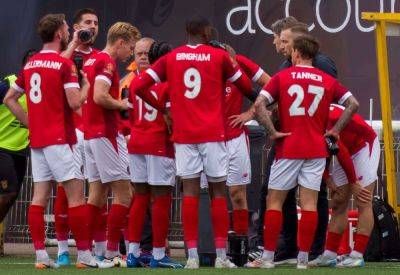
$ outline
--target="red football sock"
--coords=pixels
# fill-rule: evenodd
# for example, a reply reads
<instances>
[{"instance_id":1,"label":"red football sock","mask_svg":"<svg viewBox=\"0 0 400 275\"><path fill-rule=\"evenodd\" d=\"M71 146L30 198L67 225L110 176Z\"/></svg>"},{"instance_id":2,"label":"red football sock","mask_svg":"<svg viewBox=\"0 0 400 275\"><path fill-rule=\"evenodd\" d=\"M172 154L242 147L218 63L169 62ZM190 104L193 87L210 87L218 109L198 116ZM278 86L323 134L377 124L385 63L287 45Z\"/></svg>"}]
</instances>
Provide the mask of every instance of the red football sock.
<instances>
[{"instance_id":1,"label":"red football sock","mask_svg":"<svg viewBox=\"0 0 400 275\"><path fill-rule=\"evenodd\" d=\"M170 194L169 195L159 196L155 196L152 206L152 221L153 243L153 247L157 248L166 246L166 240L168 233L170 214L171 204L172 198Z\"/></svg>"},{"instance_id":2,"label":"red football sock","mask_svg":"<svg viewBox=\"0 0 400 275\"><path fill-rule=\"evenodd\" d=\"M298 231L298 241L299 251L305 252L309 252L312 244L314 240L315 231L318 223L318 215L316 211L308 211L302 210L301 213L301 218L299 222Z\"/></svg>"},{"instance_id":3,"label":"red football sock","mask_svg":"<svg viewBox=\"0 0 400 275\"><path fill-rule=\"evenodd\" d=\"M57 241L64 241L68 240L68 236L70 229L69 230L68 219L68 202L66 194L64 189L62 185L58 185L57 188L57 192L54 203L55 230Z\"/></svg>"},{"instance_id":4,"label":"red football sock","mask_svg":"<svg viewBox=\"0 0 400 275\"><path fill-rule=\"evenodd\" d=\"M328 231L327 236L325 248L325 250L328 250L332 252L337 253L338 250L341 243L342 235L342 234L332 232Z\"/></svg>"},{"instance_id":5,"label":"red football sock","mask_svg":"<svg viewBox=\"0 0 400 275\"><path fill-rule=\"evenodd\" d=\"M276 249L278 239L281 231L282 223L282 213L281 211L273 210L268 210L265 212L264 219L264 249L270 251L275 251Z\"/></svg>"},{"instance_id":6,"label":"red football sock","mask_svg":"<svg viewBox=\"0 0 400 275\"><path fill-rule=\"evenodd\" d=\"M247 236L248 232L248 211L247 209L244 209L240 210L233 210L233 228L236 234L238 235L242 235Z\"/></svg>"},{"instance_id":7,"label":"red football sock","mask_svg":"<svg viewBox=\"0 0 400 275\"><path fill-rule=\"evenodd\" d=\"M366 235L355 233L354 240L354 248L353 250L358 252L362 254L364 254L368 244L370 238L371 237Z\"/></svg>"},{"instance_id":8,"label":"red football sock","mask_svg":"<svg viewBox=\"0 0 400 275\"><path fill-rule=\"evenodd\" d=\"M211 214L212 224L214 233L215 249L222 248L226 248L226 243L228 235L229 225L229 215L228 211L226 198L222 197L218 197L211 200Z\"/></svg>"},{"instance_id":9,"label":"red football sock","mask_svg":"<svg viewBox=\"0 0 400 275\"><path fill-rule=\"evenodd\" d=\"M88 229L88 243L90 248L92 248L93 241L94 237L95 226L97 222L100 218L100 210L97 206L88 203L86 206L87 211Z\"/></svg>"},{"instance_id":10,"label":"red football sock","mask_svg":"<svg viewBox=\"0 0 400 275\"><path fill-rule=\"evenodd\" d=\"M68 211L69 219L69 223L70 227L75 239L76 243L77 250L89 250L89 226L87 216L87 205L80 205L75 207L69 207Z\"/></svg>"},{"instance_id":11,"label":"red football sock","mask_svg":"<svg viewBox=\"0 0 400 275\"><path fill-rule=\"evenodd\" d=\"M107 223L107 219L108 215L107 210L107 206L105 205L100 209L98 209L98 217L95 221L93 229L93 240L96 242L102 242L106 241Z\"/></svg>"},{"instance_id":12,"label":"red football sock","mask_svg":"<svg viewBox=\"0 0 400 275\"><path fill-rule=\"evenodd\" d=\"M197 248L198 234L198 218L199 198L197 197L185 196L183 197L182 208L183 227L184 231L184 240L188 249Z\"/></svg>"},{"instance_id":13,"label":"red football sock","mask_svg":"<svg viewBox=\"0 0 400 275\"><path fill-rule=\"evenodd\" d=\"M128 229L129 233L129 242L140 243L142 236L143 229L147 210L151 198L150 194L135 194L133 200L134 200L131 206L129 213L129 225Z\"/></svg>"},{"instance_id":14,"label":"red football sock","mask_svg":"<svg viewBox=\"0 0 400 275\"><path fill-rule=\"evenodd\" d=\"M124 229L127 222L126 217L129 211L128 207L118 204L113 204L108 215L108 219L107 226L108 230L107 235L107 250L114 251L118 251L119 244L122 234L122 230Z\"/></svg>"},{"instance_id":15,"label":"red football sock","mask_svg":"<svg viewBox=\"0 0 400 275\"><path fill-rule=\"evenodd\" d=\"M35 205L30 205L28 212L28 222L32 240L34 245L35 250L44 250L45 248L45 234L44 213L44 208L43 206Z\"/></svg>"}]
</instances>

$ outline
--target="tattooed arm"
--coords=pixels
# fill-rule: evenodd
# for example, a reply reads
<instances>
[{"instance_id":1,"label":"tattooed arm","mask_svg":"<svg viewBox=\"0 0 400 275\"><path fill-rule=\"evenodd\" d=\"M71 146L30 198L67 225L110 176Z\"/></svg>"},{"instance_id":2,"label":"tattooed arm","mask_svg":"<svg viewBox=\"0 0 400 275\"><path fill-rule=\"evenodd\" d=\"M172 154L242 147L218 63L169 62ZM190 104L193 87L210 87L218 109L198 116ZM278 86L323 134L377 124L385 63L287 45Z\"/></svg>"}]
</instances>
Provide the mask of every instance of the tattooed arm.
<instances>
[{"instance_id":1,"label":"tattooed arm","mask_svg":"<svg viewBox=\"0 0 400 275\"><path fill-rule=\"evenodd\" d=\"M357 111L359 107L359 103L358 102L354 96L350 96L342 105L346 108L345 109L340 117L336 123L330 130L326 132L325 136L329 136L335 138L333 139L338 140L340 131L346 126L351 119L352 117Z\"/></svg>"},{"instance_id":2,"label":"tattooed arm","mask_svg":"<svg viewBox=\"0 0 400 275\"><path fill-rule=\"evenodd\" d=\"M267 110L266 106L270 104L271 103L273 103L268 100L268 98L261 94L257 97L255 104L254 104L256 112L256 118L257 120L266 130L271 139L275 140L289 135L292 133L286 133L278 132L275 128L271 118L271 112Z\"/></svg>"}]
</instances>

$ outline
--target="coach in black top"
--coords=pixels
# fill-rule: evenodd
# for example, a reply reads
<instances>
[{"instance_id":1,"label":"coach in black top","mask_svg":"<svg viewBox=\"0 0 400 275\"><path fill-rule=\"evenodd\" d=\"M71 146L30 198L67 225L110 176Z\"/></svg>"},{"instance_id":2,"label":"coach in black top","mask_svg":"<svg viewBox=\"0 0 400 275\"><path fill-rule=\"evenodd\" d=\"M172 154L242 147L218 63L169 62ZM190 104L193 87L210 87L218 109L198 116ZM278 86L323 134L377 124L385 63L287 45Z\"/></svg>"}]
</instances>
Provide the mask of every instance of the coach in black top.
<instances>
[{"instance_id":1,"label":"coach in black top","mask_svg":"<svg viewBox=\"0 0 400 275\"><path fill-rule=\"evenodd\" d=\"M287 263L292 261L295 262L297 257L297 223L296 188L293 188L288 194L285 202L283 206L283 227L276 254L275 255L275 262ZM292 66L291 55L294 38L300 35L309 33L306 25L298 22L294 17L288 17L279 20L274 23L271 28L274 33L274 43L278 52L284 55L286 59L279 67L278 72ZM324 251L325 240L329 216L329 212L327 196L327 191L325 183L323 182L319 193L318 206L318 225L310 254L310 260L314 259ZM275 156L274 144L273 144L267 159L266 176L266 182L262 187L260 217L258 226L259 246L263 246L263 236L264 216L266 204L266 196L268 192L268 186L270 170ZM337 78L337 70L334 62L327 56L318 52L313 62L313 66L336 78ZM248 256L251 259L260 255L260 251L256 250Z\"/></svg>"}]
</instances>

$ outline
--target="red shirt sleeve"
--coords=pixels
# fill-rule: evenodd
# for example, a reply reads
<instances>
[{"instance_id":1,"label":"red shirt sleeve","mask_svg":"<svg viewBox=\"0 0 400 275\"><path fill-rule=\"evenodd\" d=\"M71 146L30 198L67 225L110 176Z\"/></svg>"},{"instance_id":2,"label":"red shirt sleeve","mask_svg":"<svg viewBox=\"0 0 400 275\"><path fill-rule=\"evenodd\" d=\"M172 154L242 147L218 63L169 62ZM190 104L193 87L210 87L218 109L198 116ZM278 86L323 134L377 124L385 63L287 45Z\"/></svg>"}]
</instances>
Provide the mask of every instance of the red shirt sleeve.
<instances>
[{"instance_id":1,"label":"red shirt sleeve","mask_svg":"<svg viewBox=\"0 0 400 275\"><path fill-rule=\"evenodd\" d=\"M266 97L269 101L270 104L279 100L280 85L278 84L280 83L279 78L279 74L275 74L270 80L263 88L260 93L260 95L262 95Z\"/></svg>"},{"instance_id":2,"label":"red shirt sleeve","mask_svg":"<svg viewBox=\"0 0 400 275\"><path fill-rule=\"evenodd\" d=\"M152 86L155 82L155 81L151 75L146 71L145 73L142 73L138 76L133 79L130 85L129 90L130 90L129 95L129 100L131 103L134 102L134 95L136 95L143 99L143 101L144 101L149 104L153 107L162 112L166 111L165 110L165 105L161 103L162 102L156 99L148 88Z\"/></svg>"},{"instance_id":3,"label":"red shirt sleeve","mask_svg":"<svg viewBox=\"0 0 400 275\"><path fill-rule=\"evenodd\" d=\"M350 91L336 80L333 86L333 100L339 104L339 105L343 105L343 104L352 94Z\"/></svg>"},{"instance_id":4,"label":"red shirt sleeve","mask_svg":"<svg viewBox=\"0 0 400 275\"><path fill-rule=\"evenodd\" d=\"M19 73L17 79L11 86L12 88L21 93L24 93L25 89L25 83L24 74L24 70L22 69Z\"/></svg>"},{"instance_id":5,"label":"red shirt sleeve","mask_svg":"<svg viewBox=\"0 0 400 275\"><path fill-rule=\"evenodd\" d=\"M236 55L236 59L243 72L250 78L252 82L257 82L264 72L264 71L260 66L250 59L242 55Z\"/></svg>"},{"instance_id":6,"label":"red shirt sleeve","mask_svg":"<svg viewBox=\"0 0 400 275\"><path fill-rule=\"evenodd\" d=\"M167 60L168 54L163 56L155 63L150 68L145 71L153 78L154 82L158 83L167 81L166 80L166 74Z\"/></svg>"},{"instance_id":7,"label":"red shirt sleeve","mask_svg":"<svg viewBox=\"0 0 400 275\"><path fill-rule=\"evenodd\" d=\"M63 85L65 90L69 88L75 88L79 89L80 87L78 80L78 72L76 67L74 63L70 60L66 59L66 62L62 65L64 65L63 69L62 76Z\"/></svg>"},{"instance_id":8,"label":"red shirt sleeve","mask_svg":"<svg viewBox=\"0 0 400 275\"><path fill-rule=\"evenodd\" d=\"M95 80L102 80L106 82L111 86L112 84L113 77L116 69L118 69L115 67L115 63L110 60L100 60L96 65L96 69L95 67L96 73Z\"/></svg>"},{"instance_id":9,"label":"red shirt sleeve","mask_svg":"<svg viewBox=\"0 0 400 275\"><path fill-rule=\"evenodd\" d=\"M354 183L358 180L357 179L353 162L351 158L351 156L348 150L343 143L339 140L338 143L339 148L339 152L337 156L337 159L339 163L343 169L349 181L349 183Z\"/></svg>"},{"instance_id":10,"label":"red shirt sleeve","mask_svg":"<svg viewBox=\"0 0 400 275\"><path fill-rule=\"evenodd\" d=\"M248 77L244 74L241 71L239 66L234 66L232 63L228 54L224 53L222 59L223 57L223 74L226 80L232 82L239 90L242 94L247 95L251 95L252 93L252 87L251 82Z\"/></svg>"}]
</instances>

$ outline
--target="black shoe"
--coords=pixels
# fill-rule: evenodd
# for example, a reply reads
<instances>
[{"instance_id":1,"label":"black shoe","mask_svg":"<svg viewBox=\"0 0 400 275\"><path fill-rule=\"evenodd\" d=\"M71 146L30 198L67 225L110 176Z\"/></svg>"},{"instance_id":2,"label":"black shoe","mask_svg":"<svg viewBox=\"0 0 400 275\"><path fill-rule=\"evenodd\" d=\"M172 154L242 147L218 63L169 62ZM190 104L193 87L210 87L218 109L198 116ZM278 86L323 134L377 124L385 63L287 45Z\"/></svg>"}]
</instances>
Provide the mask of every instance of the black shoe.
<instances>
[{"instance_id":1,"label":"black shoe","mask_svg":"<svg viewBox=\"0 0 400 275\"><path fill-rule=\"evenodd\" d=\"M248 259L250 262L255 260L256 259L261 257L263 253L264 249L262 246L257 246L257 247L250 251L248 255Z\"/></svg>"}]
</instances>

